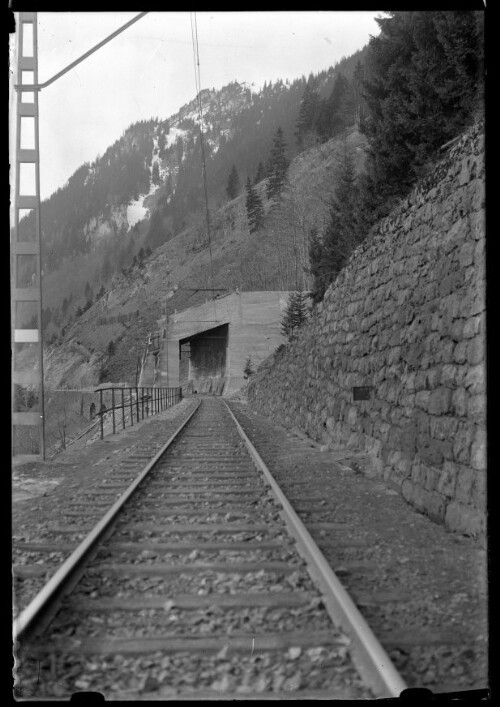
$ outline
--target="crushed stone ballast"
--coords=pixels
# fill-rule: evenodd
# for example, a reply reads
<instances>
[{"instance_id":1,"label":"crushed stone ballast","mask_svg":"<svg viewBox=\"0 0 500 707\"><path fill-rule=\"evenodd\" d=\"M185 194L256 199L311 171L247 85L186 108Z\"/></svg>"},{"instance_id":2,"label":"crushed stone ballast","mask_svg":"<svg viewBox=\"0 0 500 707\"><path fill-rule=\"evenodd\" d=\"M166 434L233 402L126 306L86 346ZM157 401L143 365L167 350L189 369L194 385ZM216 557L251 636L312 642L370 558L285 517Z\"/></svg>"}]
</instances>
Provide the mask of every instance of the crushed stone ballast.
<instances>
[{"instance_id":1,"label":"crushed stone ballast","mask_svg":"<svg viewBox=\"0 0 500 707\"><path fill-rule=\"evenodd\" d=\"M203 398L101 519L109 494L120 493L120 478L130 472L120 468L116 481L78 498L64 511L65 525L57 527L57 540L43 539L43 551L54 556L55 563L71 543L60 541L91 526L91 530L15 620L14 630L17 643L17 695L28 698L66 697L81 689L98 690L108 697L127 696L205 699L207 695L234 695L236 699L314 694L319 699L356 699L399 695L405 684L228 407L221 399ZM25 542L24 552L37 552L36 541Z\"/></svg>"}]
</instances>

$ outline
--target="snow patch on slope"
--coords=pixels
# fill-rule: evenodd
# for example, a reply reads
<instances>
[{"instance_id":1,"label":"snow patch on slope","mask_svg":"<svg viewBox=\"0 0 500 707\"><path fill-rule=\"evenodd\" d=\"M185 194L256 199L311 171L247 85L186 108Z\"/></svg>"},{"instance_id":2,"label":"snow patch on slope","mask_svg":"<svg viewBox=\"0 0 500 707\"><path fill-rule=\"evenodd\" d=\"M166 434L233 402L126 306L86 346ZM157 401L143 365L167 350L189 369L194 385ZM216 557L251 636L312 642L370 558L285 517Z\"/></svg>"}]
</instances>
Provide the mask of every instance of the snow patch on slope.
<instances>
[{"instance_id":1,"label":"snow patch on slope","mask_svg":"<svg viewBox=\"0 0 500 707\"><path fill-rule=\"evenodd\" d=\"M166 148L167 148L176 143L178 138L179 137L183 138L187 133L187 131L175 127L171 127L169 132L166 138Z\"/></svg>"},{"instance_id":2,"label":"snow patch on slope","mask_svg":"<svg viewBox=\"0 0 500 707\"><path fill-rule=\"evenodd\" d=\"M148 194L140 195L137 200L131 201L127 208L127 219L129 226L129 230L138 222L148 217L150 213L149 209L143 205L146 198L152 195L156 191L156 187L152 182Z\"/></svg>"}]
</instances>

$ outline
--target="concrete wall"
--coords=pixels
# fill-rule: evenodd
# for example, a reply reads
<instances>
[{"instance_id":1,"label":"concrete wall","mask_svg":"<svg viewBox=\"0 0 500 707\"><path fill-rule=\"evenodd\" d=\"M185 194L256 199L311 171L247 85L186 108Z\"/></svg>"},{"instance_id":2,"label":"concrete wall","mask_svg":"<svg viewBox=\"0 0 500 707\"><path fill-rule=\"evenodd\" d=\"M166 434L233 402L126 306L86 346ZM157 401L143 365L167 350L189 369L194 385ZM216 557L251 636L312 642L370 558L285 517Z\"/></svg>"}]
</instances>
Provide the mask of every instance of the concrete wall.
<instances>
[{"instance_id":1,"label":"concrete wall","mask_svg":"<svg viewBox=\"0 0 500 707\"><path fill-rule=\"evenodd\" d=\"M330 287L319 310L275 364L256 376L249 389L249 402L254 408L287 426L297 425L314 438L370 455L369 469L398 490L409 503L454 530L481 536L485 529L486 455L485 339L485 227L484 140L481 124L462 137L406 200L374 229L373 236L358 248L335 283ZM372 386L370 400L354 401L353 386Z\"/></svg>"},{"instance_id":2,"label":"concrete wall","mask_svg":"<svg viewBox=\"0 0 500 707\"><path fill-rule=\"evenodd\" d=\"M280 329L282 315L289 293L280 291L237 292L169 316L167 321L159 320L160 329L167 331L160 354L160 372L156 382L176 388L180 383L179 362L179 342L211 330L224 324L229 324L225 369L226 386L223 394L229 395L238 390L246 383L243 372L247 358L251 358L254 364L258 364L277 348L283 341Z\"/></svg>"}]
</instances>

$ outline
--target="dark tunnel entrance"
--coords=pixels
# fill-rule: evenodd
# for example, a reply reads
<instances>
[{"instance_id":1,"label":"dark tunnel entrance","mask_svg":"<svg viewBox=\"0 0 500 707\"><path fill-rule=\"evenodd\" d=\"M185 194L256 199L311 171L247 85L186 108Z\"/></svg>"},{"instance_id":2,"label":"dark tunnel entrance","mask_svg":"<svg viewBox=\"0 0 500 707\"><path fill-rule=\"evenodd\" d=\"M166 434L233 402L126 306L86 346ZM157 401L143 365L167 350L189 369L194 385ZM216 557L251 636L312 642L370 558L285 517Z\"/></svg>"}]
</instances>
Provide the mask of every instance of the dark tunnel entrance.
<instances>
[{"instance_id":1,"label":"dark tunnel entrance","mask_svg":"<svg viewBox=\"0 0 500 707\"><path fill-rule=\"evenodd\" d=\"M188 393L210 393L218 395L222 395L226 379L226 365L229 329L230 325L226 324L203 332L179 341L180 368L179 372L181 385L186 388Z\"/></svg>"}]
</instances>

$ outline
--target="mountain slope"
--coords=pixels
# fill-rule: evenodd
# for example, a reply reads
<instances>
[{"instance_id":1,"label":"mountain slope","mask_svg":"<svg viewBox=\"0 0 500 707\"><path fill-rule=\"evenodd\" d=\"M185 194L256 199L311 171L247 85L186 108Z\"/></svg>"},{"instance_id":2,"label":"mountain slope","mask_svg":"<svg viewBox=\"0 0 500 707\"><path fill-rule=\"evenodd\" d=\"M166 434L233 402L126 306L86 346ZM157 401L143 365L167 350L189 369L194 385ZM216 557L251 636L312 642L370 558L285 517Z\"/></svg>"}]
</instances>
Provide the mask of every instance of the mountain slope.
<instances>
[{"instance_id":1,"label":"mountain slope","mask_svg":"<svg viewBox=\"0 0 500 707\"><path fill-rule=\"evenodd\" d=\"M246 214L244 193L212 213L209 243L202 221L184 230L154 251L135 266L113 277L108 291L68 327L61 341L48 352L45 375L48 387L89 385L101 379L134 383L138 356L141 356L148 333L154 330L167 294L178 287L168 303L169 314L205 301L207 293L182 288L220 287L228 290L291 289L307 289L309 281L306 271L308 235L312 225L321 226L328 212L328 196L333 187L342 157L346 149L352 151L359 171L364 161L364 138L353 128L344 138L333 139L298 155L289 166L288 183L280 203L265 199L265 180L256 185L264 200L266 214L264 228L256 233L249 232ZM110 357L106 352L112 340L116 352Z\"/></svg>"},{"instance_id":2,"label":"mountain slope","mask_svg":"<svg viewBox=\"0 0 500 707\"><path fill-rule=\"evenodd\" d=\"M278 124L283 128L290 158L294 157L298 150L294 135L297 117L307 78L303 77L290 83L279 81L257 90L250 86L233 82L219 91L208 89L167 119L152 118L132 124L120 138L92 163L83 164L64 185L42 204L42 250L46 317L54 323L49 336L66 322L69 313L93 298L102 285L107 286L113 274L129 266L142 247L154 249L199 220L204 208L204 189L201 177L201 158L199 101L201 101L203 134L209 202L212 209L217 209L227 201L226 190L228 174L235 165L242 185L248 176L253 180L259 165L267 160ZM364 55L362 50L315 76L321 94L327 97L338 71L351 72L355 61ZM21 238L28 235L33 227L33 212L20 222ZM154 211L158 212L156 233L149 218Z\"/></svg>"}]
</instances>

